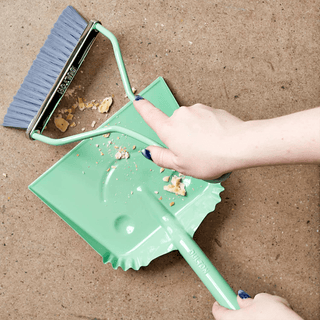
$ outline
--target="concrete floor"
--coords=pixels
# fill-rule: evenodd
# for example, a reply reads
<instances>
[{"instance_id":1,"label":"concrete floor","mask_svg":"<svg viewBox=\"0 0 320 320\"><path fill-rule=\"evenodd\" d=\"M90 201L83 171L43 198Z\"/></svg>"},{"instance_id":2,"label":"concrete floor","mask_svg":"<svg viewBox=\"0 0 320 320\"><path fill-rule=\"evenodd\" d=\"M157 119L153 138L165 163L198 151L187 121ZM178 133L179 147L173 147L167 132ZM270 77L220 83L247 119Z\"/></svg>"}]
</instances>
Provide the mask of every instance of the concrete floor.
<instances>
[{"instance_id":1,"label":"concrete floor","mask_svg":"<svg viewBox=\"0 0 320 320\"><path fill-rule=\"evenodd\" d=\"M67 5L72 5L87 18L99 19L118 39L132 85L140 91L160 76L164 77L180 105L191 105L198 102L224 109L245 120L275 117L318 106L320 80L319 1L171 1L118 1L112 0L72 1L31 1L17 0L0 2L0 30L2 41L0 49L0 120L4 117L7 109L56 20ZM53 212L28 190L28 185L66 154L74 145L56 147L26 140L23 131L0 127L0 246L0 316L1 320L18 319L193 319L212 319L211 308L214 299L177 251L163 256L138 271L113 270L111 266L103 264L100 256ZM320 318L319 295L320 260L319 255L319 165L296 165L252 169L235 172L223 185L226 189L216 210L208 215L195 234L196 241L234 290L243 289L253 296L261 291L276 294L288 299L294 310L307 320L315 320ZM111 115L127 102L109 42L101 36L83 66L83 79L78 75L73 86L73 92L64 103L70 103L78 96L89 99L100 99L113 94L114 98ZM89 129L92 119L102 123L106 118L87 111L79 121ZM64 135L72 134L82 129L78 126ZM51 135L62 136L56 130L52 130Z\"/></svg>"}]
</instances>

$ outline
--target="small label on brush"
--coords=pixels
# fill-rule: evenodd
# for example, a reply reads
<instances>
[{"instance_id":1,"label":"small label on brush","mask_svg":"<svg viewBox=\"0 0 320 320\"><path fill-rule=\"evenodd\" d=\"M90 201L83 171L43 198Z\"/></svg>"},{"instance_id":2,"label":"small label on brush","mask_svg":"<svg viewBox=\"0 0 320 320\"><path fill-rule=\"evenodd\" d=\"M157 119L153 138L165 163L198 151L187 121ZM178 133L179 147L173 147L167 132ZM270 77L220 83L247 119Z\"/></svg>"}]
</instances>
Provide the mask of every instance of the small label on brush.
<instances>
[{"instance_id":1,"label":"small label on brush","mask_svg":"<svg viewBox=\"0 0 320 320\"><path fill-rule=\"evenodd\" d=\"M64 95L67 89L74 77L77 71L77 69L73 66L71 66L66 75L62 81L57 91L59 94Z\"/></svg>"}]
</instances>

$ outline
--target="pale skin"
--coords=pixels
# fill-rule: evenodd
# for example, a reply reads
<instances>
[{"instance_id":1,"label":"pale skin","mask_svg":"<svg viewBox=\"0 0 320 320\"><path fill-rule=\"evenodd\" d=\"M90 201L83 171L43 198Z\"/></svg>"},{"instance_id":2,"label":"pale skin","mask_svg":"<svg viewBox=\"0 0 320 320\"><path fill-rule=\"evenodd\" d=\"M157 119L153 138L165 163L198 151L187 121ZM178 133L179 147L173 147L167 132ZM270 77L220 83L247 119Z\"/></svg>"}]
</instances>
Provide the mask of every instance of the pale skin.
<instances>
[{"instance_id":1,"label":"pale skin","mask_svg":"<svg viewBox=\"0 0 320 320\"><path fill-rule=\"evenodd\" d=\"M226 173L241 169L270 165L293 164L320 164L320 107L315 108L272 119L262 120L243 121L225 111L198 104L188 107L180 107L170 118L146 100L134 101L134 107L169 149L153 146L147 147L151 154L152 159L158 166L173 169L183 174L202 179L215 179ZM258 294L254 298L242 299L238 296L238 302L241 309L236 311L226 309L216 302L213 306L212 312L216 320L301 320L302 318L293 311L286 300L280 297L267 294Z\"/></svg>"}]
</instances>

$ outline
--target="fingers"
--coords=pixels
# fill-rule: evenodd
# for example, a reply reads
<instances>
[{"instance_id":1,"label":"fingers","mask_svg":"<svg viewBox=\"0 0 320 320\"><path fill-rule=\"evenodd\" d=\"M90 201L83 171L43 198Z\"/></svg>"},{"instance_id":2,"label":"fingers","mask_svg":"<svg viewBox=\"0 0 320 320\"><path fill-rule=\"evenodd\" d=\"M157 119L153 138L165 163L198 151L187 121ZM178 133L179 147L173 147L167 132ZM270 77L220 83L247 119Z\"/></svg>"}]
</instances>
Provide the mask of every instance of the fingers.
<instances>
[{"instance_id":1,"label":"fingers","mask_svg":"<svg viewBox=\"0 0 320 320\"><path fill-rule=\"evenodd\" d=\"M237 297L237 301L241 309L244 308L248 307L249 306L253 303L253 299L252 298L248 298L244 299L240 298L239 294Z\"/></svg>"},{"instance_id":2,"label":"fingers","mask_svg":"<svg viewBox=\"0 0 320 320\"><path fill-rule=\"evenodd\" d=\"M222 306L217 302L216 301L213 305L212 309L212 313L215 319L216 320L228 320L235 319L234 316L234 310L230 310Z\"/></svg>"},{"instance_id":3,"label":"fingers","mask_svg":"<svg viewBox=\"0 0 320 320\"><path fill-rule=\"evenodd\" d=\"M151 154L152 161L159 166L175 170L177 169L176 166L175 156L169 149L153 146L149 146L147 149Z\"/></svg>"},{"instance_id":4,"label":"fingers","mask_svg":"<svg viewBox=\"0 0 320 320\"><path fill-rule=\"evenodd\" d=\"M143 99L137 101L133 101L133 104L135 108L145 121L158 135L161 139L161 132L166 122L166 121L169 117L159 109L157 108L147 100Z\"/></svg>"}]
</instances>

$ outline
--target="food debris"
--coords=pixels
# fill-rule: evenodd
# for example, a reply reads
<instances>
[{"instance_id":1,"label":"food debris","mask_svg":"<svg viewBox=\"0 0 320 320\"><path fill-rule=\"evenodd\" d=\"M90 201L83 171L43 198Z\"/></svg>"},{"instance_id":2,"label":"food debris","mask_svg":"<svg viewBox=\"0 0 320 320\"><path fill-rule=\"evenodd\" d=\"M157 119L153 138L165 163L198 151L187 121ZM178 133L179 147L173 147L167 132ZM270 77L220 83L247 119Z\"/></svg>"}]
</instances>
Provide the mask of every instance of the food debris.
<instances>
[{"instance_id":1,"label":"food debris","mask_svg":"<svg viewBox=\"0 0 320 320\"><path fill-rule=\"evenodd\" d=\"M124 148L120 147L119 151L117 151L116 155L115 153L115 157L117 160L124 159L128 159L130 156L125 147Z\"/></svg>"},{"instance_id":2,"label":"food debris","mask_svg":"<svg viewBox=\"0 0 320 320\"><path fill-rule=\"evenodd\" d=\"M66 120L61 117L57 118L55 118L54 121L55 125L61 132L65 132L67 129L69 125L69 124Z\"/></svg>"},{"instance_id":3,"label":"food debris","mask_svg":"<svg viewBox=\"0 0 320 320\"><path fill-rule=\"evenodd\" d=\"M79 157L79 154L77 154L77 157Z\"/></svg>"},{"instance_id":4,"label":"food debris","mask_svg":"<svg viewBox=\"0 0 320 320\"><path fill-rule=\"evenodd\" d=\"M186 194L185 187L183 183L181 183L181 177L177 177L176 174L171 180L171 184L169 185L164 186L163 189L169 192L176 193L174 194L185 196Z\"/></svg>"},{"instance_id":5,"label":"food debris","mask_svg":"<svg viewBox=\"0 0 320 320\"><path fill-rule=\"evenodd\" d=\"M9 176L5 173L3 173L3 176L5 177Z\"/></svg>"},{"instance_id":6,"label":"food debris","mask_svg":"<svg viewBox=\"0 0 320 320\"><path fill-rule=\"evenodd\" d=\"M106 133L108 134L104 134L103 137L108 138L110 135L110 133Z\"/></svg>"},{"instance_id":7,"label":"food debris","mask_svg":"<svg viewBox=\"0 0 320 320\"><path fill-rule=\"evenodd\" d=\"M75 121L74 123L73 121L70 125L70 127L75 127L76 125Z\"/></svg>"},{"instance_id":8,"label":"food debris","mask_svg":"<svg viewBox=\"0 0 320 320\"><path fill-rule=\"evenodd\" d=\"M112 169L116 169L118 167L114 166L111 166Z\"/></svg>"},{"instance_id":9,"label":"food debris","mask_svg":"<svg viewBox=\"0 0 320 320\"><path fill-rule=\"evenodd\" d=\"M168 182L169 182L170 176L165 176L163 179L163 181Z\"/></svg>"},{"instance_id":10,"label":"food debris","mask_svg":"<svg viewBox=\"0 0 320 320\"><path fill-rule=\"evenodd\" d=\"M107 171L108 173L110 170L110 168L108 168Z\"/></svg>"},{"instance_id":11,"label":"food debris","mask_svg":"<svg viewBox=\"0 0 320 320\"><path fill-rule=\"evenodd\" d=\"M99 147L99 144L94 145L97 147Z\"/></svg>"},{"instance_id":12,"label":"food debris","mask_svg":"<svg viewBox=\"0 0 320 320\"><path fill-rule=\"evenodd\" d=\"M136 148L135 144L132 148L134 151Z\"/></svg>"},{"instance_id":13,"label":"food debris","mask_svg":"<svg viewBox=\"0 0 320 320\"><path fill-rule=\"evenodd\" d=\"M72 120L73 118L73 114L69 113L67 117L65 118L68 120Z\"/></svg>"},{"instance_id":14,"label":"food debris","mask_svg":"<svg viewBox=\"0 0 320 320\"><path fill-rule=\"evenodd\" d=\"M172 202L171 201L170 206L172 206L176 203L174 202Z\"/></svg>"},{"instance_id":15,"label":"food debris","mask_svg":"<svg viewBox=\"0 0 320 320\"><path fill-rule=\"evenodd\" d=\"M78 97L78 102L79 110L82 111L86 108L85 103L84 105L83 99Z\"/></svg>"},{"instance_id":16,"label":"food debris","mask_svg":"<svg viewBox=\"0 0 320 320\"><path fill-rule=\"evenodd\" d=\"M164 172L165 169L164 168L160 168L160 173Z\"/></svg>"},{"instance_id":17,"label":"food debris","mask_svg":"<svg viewBox=\"0 0 320 320\"><path fill-rule=\"evenodd\" d=\"M133 194L133 191L131 191L131 194Z\"/></svg>"},{"instance_id":18,"label":"food debris","mask_svg":"<svg viewBox=\"0 0 320 320\"><path fill-rule=\"evenodd\" d=\"M101 113L107 113L109 111L110 107L111 106L113 101L112 97L108 97L104 99L100 105L99 104L98 111Z\"/></svg>"},{"instance_id":19,"label":"food debris","mask_svg":"<svg viewBox=\"0 0 320 320\"><path fill-rule=\"evenodd\" d=\"M131 89L133 94L135 94L137 90L136 88L132 87ZM126 93L125 96L126 99L128 97Z\"/></svg>"},{"instance_id":20,"label":"food debris","mask_svg":"<svg viewBox=\"0 0 320 320\"><path fill-rule=\"evenodd\" d=\"M160 193L158 191L154 191L155 195L156 194Z\"/></svg>"},{"instance_id":21,"label":"food debris","mask_svg":"<svg viewBox=\"0 0 320 320\"><path fill-rule=\"evenodd\" d=\"M85 131L86 129L87 128L82 128L81 131Z\"/></svg>"},{"instance_id":22,"label":"food debris","mask_svg":"<svg viewBox=\"0 0 320 320\"><path fill-rule=\"evenodd\" d=\"M96 123L96 121L93 121L91 124L91 126L93 129Z\"/></svg>"},{"instance_id":23,"label":"food debris","mask_svg":"<svg viewBox=\"0 0 320 320\"><path fill-rule=\"evenodd\" d=\"M104 153L102 152L100 152L102 157L103 155L104 157Z\"/></svg>"},{"instance_id":24,"label":"food debris","mask_svg":"<svg viewBox=\"0 0 320 320\"><path fill-rule=\"evenodd\" d=\"M161 200L162 200L162 196L158 199Z\"/></svg>"}]
</instances>

